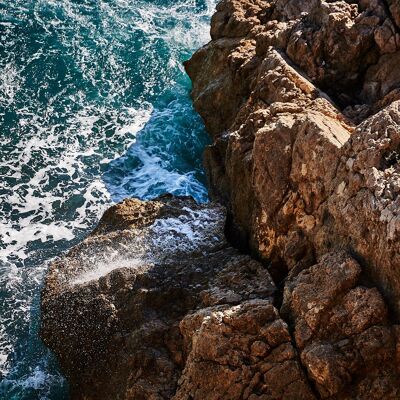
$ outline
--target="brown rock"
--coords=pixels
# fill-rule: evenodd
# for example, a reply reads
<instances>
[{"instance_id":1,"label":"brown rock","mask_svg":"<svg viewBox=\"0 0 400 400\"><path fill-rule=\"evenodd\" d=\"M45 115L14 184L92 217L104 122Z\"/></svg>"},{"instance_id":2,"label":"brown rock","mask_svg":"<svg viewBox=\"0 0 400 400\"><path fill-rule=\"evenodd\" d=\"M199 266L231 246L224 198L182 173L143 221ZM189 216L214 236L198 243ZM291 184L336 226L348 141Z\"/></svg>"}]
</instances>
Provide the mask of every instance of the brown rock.
<instances>
[{"instance_id":1,"label":"brown rock","mask_svg":"<svg viewBox=\"0 0 400 400\"><path fill-rule=\"evenodd\" d=\"M335 182L336 190L329 200L328 205L329 212L333 219L337 241L341 242L361 256L363 260L371 279L382 289L394 310L399 311L400 285L398 268L400 264L399 242L400 238L400 196L400 167L398 153L400 146L400 102L397 101L361 124L356 130L343 148L342 159Z\"/></svg>"},{"instance_id":2,"label":"brown rock","mask_svg":"<svg viewBox=\"0 0 400 400\"><path fill-rule=\"evenodd\" d=\"M358 263L344 253L331 253L323 257L318 264L289 279L286 283L282 311L293 325L296 344L300 351L301 360L308 373L310 379L313 380L321 398L349 399L378 398L383 393L385 399L397 399L400 393L399 377L396 368L396 336L387 319L387 309L381 296L377 290L357 285L360 275L361 269Z\"/></svg>"},{"instance_id":3,"label":"brown rock","mask_svg":"<svg viewBox=\"0 0 400 400\"><path fill-rule=\"evenodd\" d=\"M387 0L387 4L389 5L391 15L397 26L398 27L400 28L400 2L397 0Z\"/></svg>"},{"instance_id":4,"label":"brown rock","mask_svg":"<svg viewBox=\"0 0 400 400\"><path fill-rule=\"evenodd\" d=\"M233 399L252 398L276 399L283 398L313 398L285 323L274 306L276 288L267 270L249 257L241 255L227 243L224 237L224 209L216 204L198 205L191 199L166 196L151 202L128 200L108 210L92 235L50 267L42 297L42 338L55 353L70 384L72 399L188 399L191 394L196 398L229 398Z\"/></svg>"},{"instance_id":5,"label":"brown rock","mask_svg":"<svg viewBox=\"0 0 400 400\"><path fill-rule=\"evenodd\" d=\"M198 400L207 399L310 399L314 398L297 360L297 353L290 342L291 338L286 325L280 318L278 312L267 300L251 300L236 306L220 306L202 310L195 314L187 316L181 323L181 330L185 339L189 344L189 354L187 363L179 382L179 388L173 399L177 400L190 399Z\"/></svg>"},{"instance_id":6,"label":"brown rock","mask_svg":"<svg viewBox=\"0 0 400 400\"><path fill-rule=\"evenodd\" d=\"M193 81L193 95L195 106L204 119L215 142L206 150L205 163L209 178L211 196L227 205L229 216L228 232L232 241L246 247L258 257L272 262L271 270L278 281L291 269L301 270L332 249L346 249L362 259L368 275L384 293L395 311L400 315L398 210L398 128L400 91L397 11L399 2L374 0L346 2L280 0L270 1L264 7L265 12L257 11L258 26L254 25L254 14L245 12L254 2L244 0L220 2L219 9L218 35L185 65ZM226 45L225 25L233 14L240 15L238 25L252 26L235 37L235 44ZM230 63L232 57L239 61Z\"/></svg>"}]
</instances>

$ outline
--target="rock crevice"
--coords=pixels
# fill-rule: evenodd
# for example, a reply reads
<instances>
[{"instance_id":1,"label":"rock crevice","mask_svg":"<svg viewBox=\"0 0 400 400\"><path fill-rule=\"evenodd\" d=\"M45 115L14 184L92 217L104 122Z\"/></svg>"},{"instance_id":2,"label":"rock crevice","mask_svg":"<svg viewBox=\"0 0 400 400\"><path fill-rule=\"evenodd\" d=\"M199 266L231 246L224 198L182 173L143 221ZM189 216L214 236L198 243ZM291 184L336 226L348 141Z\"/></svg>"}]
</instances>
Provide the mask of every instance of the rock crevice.
<instances>
[{"instance_id":1,"label":"rock crevice","mask_svg":"<svg viewBox=\"0 0 400 400\"><path fill-rule=\"evenodd\" d=\"M42 297L42 339L56 354L71 385L71 394L73 399L239 399L396 399L400 395L397 354L400 330L390 323L385 303L377 288L360 285L361 266L345 252L330 252L311 268L292 269L285 282L281 307L277 308L279 293L267 268L247 255L241 254L226 242L224 234L225 209L217 204L198 205L191 199L166 196L150 202L128 200L112 208L106 213L93 234L50 267Z\"/></svg>"},{"instance_id":2,"label":"rock crevice","mask_svg":"<svg viewBox=\"0 0 400 400\"><path fill-rule=\"evenodd\" d=\"M208 172L211 196L227 206L232 225L255 257L272 262L275 268L309 266L332 249L345 249L362 262L366 274L382 290L394 313L398 315L400 286L398 277L400 221L399 216L399 115L400 71L397 67L400 52L397 29L386 31L398 7L397 2L391 2L388 7L382 1L273 1L227 0L221 2L212 23L213 40L199 51L185 65L193 81L193 97L195 106L203 118L214 140L205 155L205 165Z\"/></svg>"},{"instance_id":3,"label":"rock crevice","mask_svg":"<svg viewBox=\"0 0 400 400\"><path fill-rule=\"evenodd\" d=\"M197 51L185 65L193 84L192 99L213 140L204 157L212 203L198 206L191 198L162 197L148 202L131 199L108 209L92 235L50 266L42 296L42 339L55 352L70 383L73 399L277 400L286 399L375 400L400 398L400 327L394 323L400 316L400 68L400 3L396 0L327 1L323 0L222 0L211 22L211 42Z\"/></svg>"}]
</instances>

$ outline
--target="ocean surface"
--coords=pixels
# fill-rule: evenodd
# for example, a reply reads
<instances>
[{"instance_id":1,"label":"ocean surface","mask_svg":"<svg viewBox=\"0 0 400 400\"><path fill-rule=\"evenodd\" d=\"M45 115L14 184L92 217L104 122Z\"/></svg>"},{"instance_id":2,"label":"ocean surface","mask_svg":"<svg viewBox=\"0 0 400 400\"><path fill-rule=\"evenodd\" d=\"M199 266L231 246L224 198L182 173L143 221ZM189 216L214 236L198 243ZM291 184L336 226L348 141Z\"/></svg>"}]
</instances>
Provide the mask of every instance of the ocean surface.
<instances>
[{"instance_id":1,"label":"ocean surface","mask_svg":"<svg viewBox=\"0 0 400 400\"><path fill-rule=\"evenodd\" d=\"M201 202L207 200L204 172L201 163L203 149L208 140L201 121L194 111L189 98L190 83L181 63L190 57L194 50L209 40L209 20L217 0L0 0L0 398L5 400L16 399L67 399L68 388L58 369L54 358L38 338L40 292L48 262L86 236L95 225L106 208L123 198L132 196L149 199L166 192L182 195L191 195Z\"/></svg>"}]
</instances>

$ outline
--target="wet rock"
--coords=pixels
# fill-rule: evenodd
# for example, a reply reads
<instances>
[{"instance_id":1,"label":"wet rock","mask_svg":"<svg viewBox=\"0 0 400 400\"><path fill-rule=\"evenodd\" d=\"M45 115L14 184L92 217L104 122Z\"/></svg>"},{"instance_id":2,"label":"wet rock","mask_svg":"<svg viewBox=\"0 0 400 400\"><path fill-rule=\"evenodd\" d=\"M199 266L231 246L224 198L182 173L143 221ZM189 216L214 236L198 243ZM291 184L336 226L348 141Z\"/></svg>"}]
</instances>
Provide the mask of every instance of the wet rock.
<instances>
[{"instance_id":1,"label":"wet rock","mask_svg":"<svg viewBox=\"0 0 400 400\"><path fill-rule=\"evenodd\" d=\"M399 394L398 366L399 328L390 324L386 305L377 289L360 285L361 266L346 253L336 252L325 255L319 263L298 273L297 265L293 267L285 284L283 302L280 312L275 306L279 301L277 290L268 271L259 263L229 246L223 235L224 209L214 204L200 206L187 197L179 199L167 196L151 202L128 200L111 208L92 235L51 265L42 295L42 338L55 353L70 384L73 399L250 399L314 399L319 398L342 399L397 399ZM130 224L120 229L121 217ZM110 221L118 221L114 229Z\"/></svg>"},{"instance_id":2,"label":"wet rock","mask_svg":"<svg viewBox=\"0 0 400 400\"><path fill-rule=\"evenodd\" d=\"M274 306L276 299L276 288L267 270L260 264L229 246L224 237L225 209L215 204L197 205L192 199L167 196L150 202L128 200L109 209L92 235L50 266L42 296L42 339L55 353L70 384L73 399L179 399L188 398L193 391L195 398L240 398L264 394L269 399L280 398L285 392L291 399L299 389L306 399L312 396L287 327ZM287 371L287 379L276 386L276 380L283 370Z\"/></svg>"}]
</instances>

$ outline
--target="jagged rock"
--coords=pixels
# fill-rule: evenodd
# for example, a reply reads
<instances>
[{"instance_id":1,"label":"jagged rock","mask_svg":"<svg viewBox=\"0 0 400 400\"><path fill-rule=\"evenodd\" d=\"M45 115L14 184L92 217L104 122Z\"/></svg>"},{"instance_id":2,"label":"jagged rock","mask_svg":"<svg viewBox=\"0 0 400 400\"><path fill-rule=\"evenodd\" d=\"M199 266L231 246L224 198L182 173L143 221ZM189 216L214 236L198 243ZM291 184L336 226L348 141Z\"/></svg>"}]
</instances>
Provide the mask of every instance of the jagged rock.
<instances>
[{"instance_id":1,"label":"jagged rock","mask_svg":"<svg viewBox=\"0 0 400 400\"><path fill-rule=\"evenodd\" d=\"M395 52L397 53L382 56L377 64L371 67L367 72L366 79L363 88L362 95L366 100L374 102L384 98L398 89L400 85L400 73L397 67L400 60L400 52Z\"/></svg>"},{"instance_id":2,"label":"jagged rock","mask_svg":"<svg viewBox=\"0 0 400 400\"><path fill-rule=\"evenodd\" d=\"M286 325L269 301L256 299L244 302L236 306L225 305L208 308L187 316L180 324L184 339L188 344L189 354L185 369L179 381L179 388L173 400L191 399L195 400L244 399L254 400L259 399L314 399L314 395L309 387L297 360L297 353L291 342L291 338Z\"/></svg>"},{"instance_id":3,"label":"jagged rock","mask_svg":"<svg viewBox=\"0 0 400 400\"><path fill-rule=\"evenodd\" d=\"M193 81L193 103L202 116L213 139L213 144L206 150L205 159L211 195L227 206L229 214L228 232L233 243L246 244L253 254L272 263L271 271L279 281L294 267L297 272L314 264L316 259L333 249L345 249L361 258L367 274L383 292L396 314L400 315L399 245L398 138L400 112L398 103L400 99L398 1L364 0L355 1L243 0L225 0L220 3L212 24L213 40L197 52L185 66Z\"/></svg>"},{"instance_id":4,"label":"jagged rock","mask_svg":"<svg viewBox=\"0 0 400 400\"><path fill-rule=\"evenodd\" d=\"M172 399L189 399L192 392L196 399L205 398L255 399L258 394L265 394L264 399L296 398L295 393L304 393L304 399L313 398L287 328L274 305L276 288L267 270L260 264L229 246L224 237L225 210L216 204L198 205L191 199L166 196L151 202L128 200L108 210L91 236L51 265L42 295L42 338L58 357L62 369L70 382L72 399ZM284 370L287 378L278 385L276 380Z\"/></svg>"},{"instance_id":5,"label":"jagged rock","mask_svg":"<svg viewBox=\"0 0 400 400\"><path fill-rule=\"evenodd\" d=\"M42 338L55 353L70 384L72 399L167 399L182 400L223 399L276 400L328 398L335 399L396 399L399 394L397 366L399 362L399 328L390 325L384 301L376 288L368 288L359 284L361 269L356 261L344 253L332 253L323 257L318 264L299 273L298 265L293 267L286 282L281 315L276 308L278 292L267 269L248 256L241 255L226 242L224 234L225 210L216 204L198 205L191 199L165 196L153 201L127 200L109 209L91 236L51 265L42 295Z\"/></svg>"},{"instance_id":6,"label":"jagged rock","mask_svg":"<svg viewBox=\"0 0 400 400\"><path fill-rule=\"evenodd\" d=\"M212 41L196 53L185 65L193 81L193 101L214 141L204 155L212 197L227 206L227 225L224 207L216 204L198 205L190 198L163 197L150 202L129 199L107 211L92 235L50 266L42 297L42 336L46 344L56 353L75 399L221 399L278 400L295 399L398 399L400 395L400 327L392 324L400 314L400 217L400 148L399 1L391 0L326 1L322 0L224 0L219 4L211 26ZM232 243L264 261L266 266L233 248L225 239L225 231ZM276 308L282 300L272 278L284 292L280 311Z\"/></svg>"},{"instance_id":7,"label":"jagged rock","mask_svg":"<svg viewBox=\"0 0 400 400\"><path fill-rule=\"evenodd\" d=\"M398 399L400 395L399 375L396 370L396 335L394 329L388 324L388 313L382 297L376 289L358 285L361 271L359 264L345 253L331 253L324 256L319 263L303 271L298 275L288 279L285 285L282 313L286 316L293 326L296 345L300 352L302 363L307 370L309 377L315 384L321 398L338 399Z\"/></svg>"}]
</instances>

